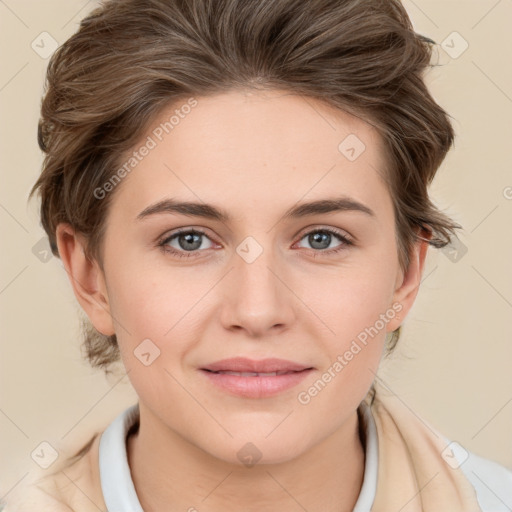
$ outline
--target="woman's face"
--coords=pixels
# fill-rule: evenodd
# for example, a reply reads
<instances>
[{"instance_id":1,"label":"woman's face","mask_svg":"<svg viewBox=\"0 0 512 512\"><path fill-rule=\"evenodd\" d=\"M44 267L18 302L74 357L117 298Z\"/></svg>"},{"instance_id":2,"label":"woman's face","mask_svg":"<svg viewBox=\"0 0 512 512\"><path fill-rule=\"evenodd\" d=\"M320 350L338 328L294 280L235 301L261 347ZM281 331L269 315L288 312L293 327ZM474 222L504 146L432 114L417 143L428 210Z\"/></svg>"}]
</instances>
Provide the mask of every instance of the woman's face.
<instances>
[{"instance_id":1,"label":"woman's face","mask_svg":"<svg viewBox=\"0 0 512 512\"><path fill-rule=\"evenodd\" d=\"M106 293L124 365L146 412L190 443L222 460L238 463L246 451L254 450L268 463L292 459L332 434L354 413L375 378L387 333L398 328L411 304L402 302L398 292L404 277L399 267L391 197L380 175L384 165L382 142L374 128L357 118L329 108L314 100L283 92L232 92L210 97L197 97L190 108L176 105L166 110L134 149L137 162L117 187L107 220L103 251ZM310 369L283 376L240 376L210 372L204 369L221 360L238 357L258 361L275 357ZM231 365L215 367L234 371Z\"/></svg>"}]
</instances>

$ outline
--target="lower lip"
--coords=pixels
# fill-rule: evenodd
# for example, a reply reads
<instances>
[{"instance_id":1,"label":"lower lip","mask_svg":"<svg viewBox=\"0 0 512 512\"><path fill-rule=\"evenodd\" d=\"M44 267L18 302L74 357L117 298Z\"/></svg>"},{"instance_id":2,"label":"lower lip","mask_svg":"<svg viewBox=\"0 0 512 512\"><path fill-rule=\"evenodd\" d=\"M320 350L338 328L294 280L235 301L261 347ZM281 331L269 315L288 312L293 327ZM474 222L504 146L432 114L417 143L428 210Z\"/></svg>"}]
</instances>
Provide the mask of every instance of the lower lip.
<instances>
[{"instance_id":1,"label":"lower lip","mask_svg":"<svg viewBox=\"0 0 512 512\"><path fill-rule=\"evenodd\" d=\"M250 398L261 398L273 396L278 394L297 385L311 373L314 369L308 369L301 371L287 374L272 376L252 376L244 377L235 375L215 373L207 370L201 370L216 386L234 395Z\"/></svg>"}]
</instances>

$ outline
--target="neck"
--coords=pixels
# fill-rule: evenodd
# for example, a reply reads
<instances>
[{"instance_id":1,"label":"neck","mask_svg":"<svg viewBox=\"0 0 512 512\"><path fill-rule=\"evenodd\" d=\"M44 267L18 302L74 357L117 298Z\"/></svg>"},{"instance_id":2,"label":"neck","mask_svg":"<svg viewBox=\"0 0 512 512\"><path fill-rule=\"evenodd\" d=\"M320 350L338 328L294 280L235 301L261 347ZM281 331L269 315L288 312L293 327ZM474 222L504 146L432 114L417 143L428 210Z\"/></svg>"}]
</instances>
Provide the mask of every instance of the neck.
<instances>
[{"instance_id":1,"label":"neck","mask_svg":"<svg viewBox=\"0 0 512 512\"><path fill-rule=\"evenodd\" d=\"M127 446L128 460L134 485L144 512L158 512L197 511L207 509L211 512L218 512L236 508L249 512L267 510L322 512L348 512L353 510L363 482L365 457L357 411L353 413L339 429L310 449L294 459L278 464L257 464L251 467L231 464L217 458L193 445L161 423L140 403L141 420L139 430L128 437Z\"/></svg>"}]
</instances>

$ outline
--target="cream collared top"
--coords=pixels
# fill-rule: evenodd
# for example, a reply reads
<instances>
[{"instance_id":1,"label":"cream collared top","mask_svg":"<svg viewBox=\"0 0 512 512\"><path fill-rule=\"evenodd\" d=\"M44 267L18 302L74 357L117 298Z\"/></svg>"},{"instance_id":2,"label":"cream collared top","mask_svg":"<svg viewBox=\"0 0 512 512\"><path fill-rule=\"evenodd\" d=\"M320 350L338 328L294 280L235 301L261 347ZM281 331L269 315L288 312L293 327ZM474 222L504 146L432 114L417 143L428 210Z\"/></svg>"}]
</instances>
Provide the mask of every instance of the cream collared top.
<instances>
[{"instance_id":1,"label":"cream collared top","mask_svg":"<svg viewBox=\"0 0 512 512\"><path fill-rule=\"evenodd\" d=\"M129 431L139 420L138 403L121 413L92 443L88 452L70 466L30 484L15 490L7 496L5 508L0 505L0 511L7 512L108 512L143 512L131 477L126 448L126 439ZM446 446L436 462L448 467L447 475L454 471L464 482L465 489L460 494L475 500L471 510L459 509L464 512L512 512L512 472L494 462L467 451L457 443L452 443L437 432L438 438L437 446ZM370 406L368 400L363 401L359 408L359 416L365 435L365 469L363 482L354 512L380 511L382 505L387 499L382 484L393 471L382 473L382 456L388 453L384 448L389 444L385 440L392 437L389 422L407 423L403 418L413 414L394 398L379 397L376 406ZM404 494L401 510L405 512L428 509L418 497L427 490L429 481L440 476L437 468L423 490L418 484L418 494L407 501ZM401 482L393 482L398 495ZM376 503L377 488L380 488L380 501ZM442 484L434 493L443 493ZM455 512L450 510L439 509L434 512ZM436 432L423 421L429 431ZM447 478L448 485L457 485ZM415 453L409 446L408 453ZM384 403L388 408L381 408ZM377 423L374 416L378 416Z\"/></svg>"}]
</instances>

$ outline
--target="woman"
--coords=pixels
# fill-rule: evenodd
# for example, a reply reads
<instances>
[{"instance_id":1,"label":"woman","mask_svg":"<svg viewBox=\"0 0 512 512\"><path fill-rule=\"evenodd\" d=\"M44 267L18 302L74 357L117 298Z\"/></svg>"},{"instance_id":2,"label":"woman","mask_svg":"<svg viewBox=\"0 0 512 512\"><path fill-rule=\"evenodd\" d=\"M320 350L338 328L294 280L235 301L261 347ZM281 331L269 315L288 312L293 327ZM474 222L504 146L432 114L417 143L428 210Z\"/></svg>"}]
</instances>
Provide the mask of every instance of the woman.
<instances>
[{"instance_id":1,"label":"woman","mask_svg":"<svg viewBox=\"0 0 512 512\"><path fill-rule=\"evenodd\" d=\"M393 351L402 324L417 296L428 246L445 247L459 227L431 203L427 189L455 138L448 116L427 91L422 75L430 63L432 41L415 33L399 1L199 0L109 0L82 21L79 31L61 46L50 61L38 139L46 155L42 174L32 191L41 193L41 219L55 255L61 257L76 296L87 317L85 345L91 365L106 369L120 359L140 400L99 433L73 458L29 486L4 510L107 510L112 512L196 510L445 511L511 510L512 473L499 465L463 450L414 414L375 376L383 353Z\"/></svg>"}]
</instances>

